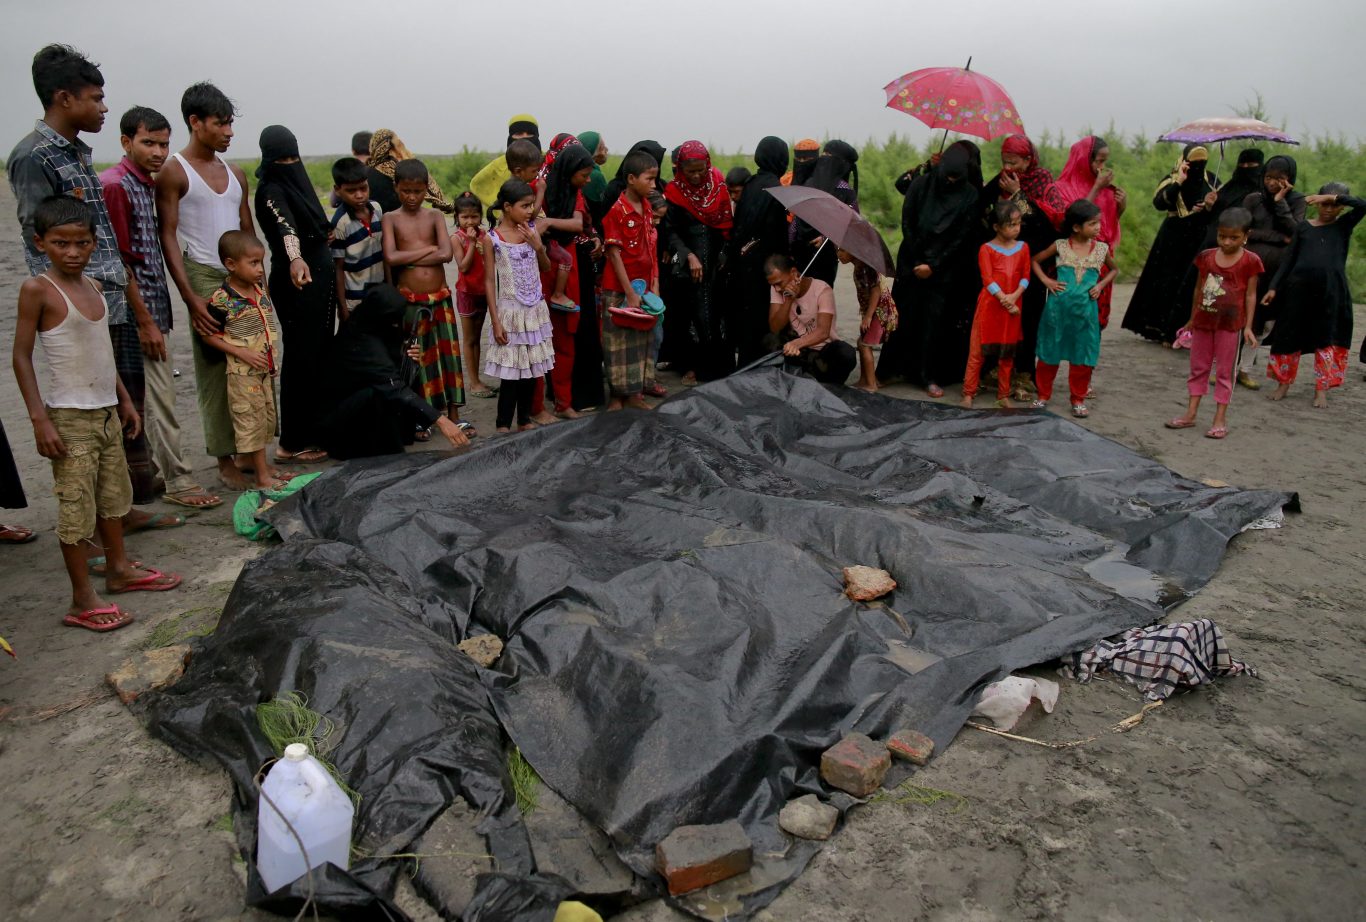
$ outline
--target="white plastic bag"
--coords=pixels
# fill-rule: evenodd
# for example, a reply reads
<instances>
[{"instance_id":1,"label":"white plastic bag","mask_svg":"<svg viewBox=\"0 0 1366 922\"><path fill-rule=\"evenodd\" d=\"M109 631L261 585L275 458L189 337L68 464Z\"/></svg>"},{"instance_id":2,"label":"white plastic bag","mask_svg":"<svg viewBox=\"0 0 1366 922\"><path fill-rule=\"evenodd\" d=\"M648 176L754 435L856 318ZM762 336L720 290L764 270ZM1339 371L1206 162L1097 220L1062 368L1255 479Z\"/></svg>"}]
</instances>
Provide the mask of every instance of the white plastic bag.
<instances>
[{"instance_id":1,"label":"white plastic bag","mask_svg":"<svg viewBox=\"0 0 1366 922\"><path fill-rule=\"evenodd\" d=\"M1012 676L989 685L984 689L972 716L989 718L998 729L1007 731L1012 730L1035 698L1039 701L1045 713L1052 713L1060 691L1058 684L1049 680Z\"/></svg>"}]
</instances>

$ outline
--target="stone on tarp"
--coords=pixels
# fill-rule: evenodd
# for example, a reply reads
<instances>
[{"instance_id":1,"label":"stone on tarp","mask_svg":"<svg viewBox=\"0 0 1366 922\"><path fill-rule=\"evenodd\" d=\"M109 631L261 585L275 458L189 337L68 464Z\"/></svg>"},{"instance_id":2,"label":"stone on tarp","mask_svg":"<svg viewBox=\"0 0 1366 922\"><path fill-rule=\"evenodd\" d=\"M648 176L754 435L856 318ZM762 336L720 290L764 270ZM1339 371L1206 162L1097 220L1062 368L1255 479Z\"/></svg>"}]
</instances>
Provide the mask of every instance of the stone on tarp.
<instances>
[{"instance_id":1,"label":"stone on tarp","mask_svg":"<svg viewBox=\"0 0 1366 922\"><path fill-rule=\"evenodd\" d=\"M885 746L874 741L863 733L850 733L821 755L821 775L827 784L860 798L868 796L879 788L891 764L890 756Z\"/></svg>"},{"instance_id":2,"label":"stone on tarp","mask_svg":"<svg viewBox=\"0 0 1366 922\"><path fill-rule=\"evenodd\" d=\"M665 878L671 895L677 895L689 892L735 876L750 869L753 861L751 841L738 821L730 820L720 824L684 826L675 829L655 847L657 868Z\"/></svg>"},{"instance_id":3,"label":"stone on tarp","mask_svg":"<svg viewBox=\"0 0 1366 922\"><path fill-rule=\"evenodd\" d=\"M116 670L105 675L106 681L124 704L130 704L147 691L163 688L175 682L183 675L191 655L191 647L185 644L178 644L147 651L126 661Z\"/></svg>"},{"instance_id":4,"label":"stone on tarp","mask_svg":"<svg viewBox=\"0 0 1366 922\"><path fill-rule=\"evenodd\" d=\"M468 638L457 645L459 649L482 667L489 668L497 661L503 649L503 642L493 634L482 634Z\"/></svg>"},{"instance_id":5,"label":"stone on tarp","mask_svg":"<svg viewBox=\"0 0 1366 922\"><path fill-rule=\"evenodd\" d=\"M530 839L538 872L560 875L573 884L576 893L592 897L618 896L632 892L635 879L633 873L620 859L607 836L597 827L585 820L576 809L545 784L538 786L536 807L522 819Z\"/></svg>"},{"instance_id":6,"label":"stone on tarp","mask_svg":"<svg viewBox=\"0 0 1366 922\"><path fill-rule=\"evenodd\" d=\"M418 861L412 886L433 905L444 907L457 914L462 913L475 892L477 875L494 870L494 863L484 839L476 830L478 814L458 797L446 810L441 813L411 849L416 854L428 856Z\"/></svg>"},{"instance_id":7,"label":"stone on tarp","mask_svg":"<svg viewBox=\"0 0 1366 922\"><path fill-rule=\"evenodd\" d=\"M833 832L840 812L832 805L822 803L816 795L808 794L788 802L779 813L778 821L780 828L792 835L805 839L816 840L826 840Z\"/></svg>"},{"instance_id":8,"label":"stone on tarp","mask_svg":"<svg viewBox=\"0 0 1366 922\"><path fill-rule=\"evenodd\" d=\"M934 743L932 739L913 729L901 729L894 733L886 742L886 748L895 757L909 761L917 765L926 765L934 751Z\"/></svg>"},{"instance_id":9,"label":"stone on tarp","mask_svg":"<svg viewBox=\"0 0 1366 922\"><path fill-rule=\"evenodd\" d=\"M897 588L897 583L886 570L863 566L844 567L845 593L853 601L869 601L887 594Z\"/></svg>"}]
</instances>

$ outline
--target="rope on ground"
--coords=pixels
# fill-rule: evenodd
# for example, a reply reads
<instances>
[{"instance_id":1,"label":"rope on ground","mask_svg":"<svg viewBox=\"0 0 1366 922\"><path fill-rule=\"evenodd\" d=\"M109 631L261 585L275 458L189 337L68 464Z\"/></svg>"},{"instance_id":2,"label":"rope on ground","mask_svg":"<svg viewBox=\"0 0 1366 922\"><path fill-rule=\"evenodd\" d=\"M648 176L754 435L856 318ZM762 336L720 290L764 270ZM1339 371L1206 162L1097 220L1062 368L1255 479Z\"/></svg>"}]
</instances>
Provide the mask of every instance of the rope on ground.
<instances>
[{"instance_id":1,"label":"rope on ground","mask_svg":"<svg viewBox=\"0 0 1366 922\"><path fill-rule=\"evenodd\" d=\"M968 720L966 726L988 733L1016 741L1057 750L1063 750L1077 747L1098 740L1103 734L1094 735L1085 739L1069 741L1048 741L1015 734ZM1122 733L1127 732L1140 724L1151 710L1162 705L1162 701L1155 701L1147 704L1138 712L1122 720L1107 731L1113 733Z\"/></svg>"}]
</instances>

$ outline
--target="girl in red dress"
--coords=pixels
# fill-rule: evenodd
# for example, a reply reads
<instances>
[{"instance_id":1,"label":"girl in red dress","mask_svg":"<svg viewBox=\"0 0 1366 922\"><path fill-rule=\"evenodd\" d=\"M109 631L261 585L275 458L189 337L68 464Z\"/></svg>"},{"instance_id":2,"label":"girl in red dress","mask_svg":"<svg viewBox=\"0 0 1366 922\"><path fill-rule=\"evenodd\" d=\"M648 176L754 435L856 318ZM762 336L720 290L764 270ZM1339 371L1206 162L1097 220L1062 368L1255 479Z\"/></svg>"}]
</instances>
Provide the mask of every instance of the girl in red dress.
<instances>
[{"instance_id":1,"label":"girl in red dress","mask_svg":"<svg viewBox=\"0 0 1366 922\"><path fill-rule=\"evenodd\" d=\"M971 409L978 387L984 358L993 357L997 360L998 393L997 406L1007 408L1014 406L1009 399L1015 349L1022 337L1020 300L1029 284L1031 257L1028 245L1018 239L1022 224L1021 210L1012 200L999 201L993 208L992 221L996 236L980 248L978 258L983 287L978 299L971 333L969 357L965 373L961 406Z\"/></svg>"}]
</instances>

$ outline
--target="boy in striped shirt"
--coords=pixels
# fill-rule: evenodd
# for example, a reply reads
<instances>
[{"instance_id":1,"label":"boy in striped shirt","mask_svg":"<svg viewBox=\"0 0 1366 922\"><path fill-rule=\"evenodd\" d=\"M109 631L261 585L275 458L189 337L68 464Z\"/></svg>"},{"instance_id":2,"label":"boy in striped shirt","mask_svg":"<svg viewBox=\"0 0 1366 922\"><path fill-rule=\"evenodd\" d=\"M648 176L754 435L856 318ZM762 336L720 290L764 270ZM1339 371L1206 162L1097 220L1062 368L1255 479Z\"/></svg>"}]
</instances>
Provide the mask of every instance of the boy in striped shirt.
<instances>
[{"instance_id":1,"label":"boy in striped shirt","mask_svg":"<svg viewBox=\"0 0 1366 922\"><path fill-rule=\"evenodd\" d=\"M370 200L366 165L353 157L338 160L333 164L334 196L340 203L331 220L331 237L336 269L336 282L341 319L344 322L370 286L389 281L389 272L383 257L382 242L382 211L378 203Z\"/></svg>"}]
</instances>

